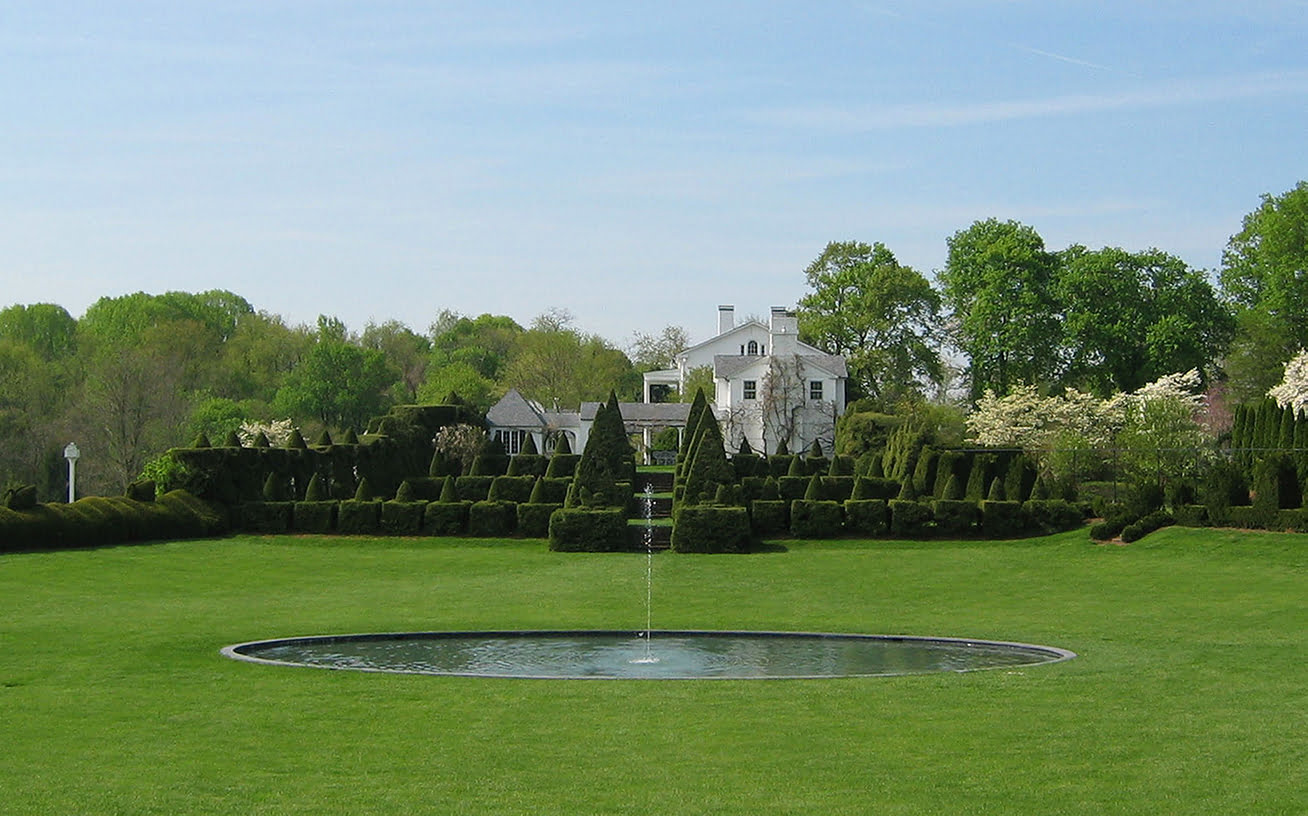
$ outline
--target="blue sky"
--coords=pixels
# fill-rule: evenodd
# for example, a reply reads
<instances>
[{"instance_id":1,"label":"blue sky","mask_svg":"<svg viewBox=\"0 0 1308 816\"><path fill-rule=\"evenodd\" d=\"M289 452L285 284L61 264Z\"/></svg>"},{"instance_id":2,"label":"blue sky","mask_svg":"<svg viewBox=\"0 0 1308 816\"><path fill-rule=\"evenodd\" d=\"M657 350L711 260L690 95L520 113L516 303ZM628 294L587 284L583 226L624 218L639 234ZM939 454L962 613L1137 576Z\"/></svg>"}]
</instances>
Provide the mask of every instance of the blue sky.
<instances>
[{"instance_id":1,"label":"blue sky","mask_svg":"<svg viewBox=\"0 0 1308 816\"><path fill-rule=\"evenodd\" d=\"M803 271L830 240L880 241L928 277L945 262L946 237L982 218L1016 219L1035 228L1053 250L1072 244L1166 249L1198 267L1216 270L1224 244L1263 193L1281 193L1308 176L1308 2L713 2L343 2L307 0L112 2L15 1L0 9L0 244L4 251L2 303L57 302L79 316L96 297L139 291L229 289L295 323L335 314L357 331L371 320L397 319L422 332L440 310L511 315L524 325L547 308L568 309L579 327L624 346L633 334L681 324L699 341L714 333L720 302L747 316L794 303L807 291Z\"/></svg>"}]
</instances>

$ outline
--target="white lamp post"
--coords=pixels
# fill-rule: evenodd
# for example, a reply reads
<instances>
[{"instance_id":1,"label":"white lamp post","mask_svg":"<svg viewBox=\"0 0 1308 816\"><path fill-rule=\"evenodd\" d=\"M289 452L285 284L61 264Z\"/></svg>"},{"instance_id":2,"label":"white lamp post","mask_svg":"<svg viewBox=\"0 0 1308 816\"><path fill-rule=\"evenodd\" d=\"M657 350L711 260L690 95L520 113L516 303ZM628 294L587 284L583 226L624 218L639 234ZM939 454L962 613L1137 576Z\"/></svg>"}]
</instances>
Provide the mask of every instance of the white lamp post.
<instances>
[{"instance_id":1,"label":"white lamp post","mask_svg":"<svg viewBox=\"0 0 1308 816\"><path fill-rule=\"evenodd\" d=\"M76 494L75 485L76 463L81 453L75 443L69 443L64 450L64 455L68 462L68 503L74 503Z\"/></svg>"}]
</instances>

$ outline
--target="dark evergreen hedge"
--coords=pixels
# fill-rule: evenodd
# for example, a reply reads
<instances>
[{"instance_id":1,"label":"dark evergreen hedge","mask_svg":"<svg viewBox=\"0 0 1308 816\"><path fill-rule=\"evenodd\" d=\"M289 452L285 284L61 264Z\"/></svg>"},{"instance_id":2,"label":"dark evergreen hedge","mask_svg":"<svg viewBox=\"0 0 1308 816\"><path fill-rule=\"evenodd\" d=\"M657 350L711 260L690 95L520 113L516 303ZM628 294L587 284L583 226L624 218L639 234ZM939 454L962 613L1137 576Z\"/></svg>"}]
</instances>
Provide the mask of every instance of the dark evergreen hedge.
<instances>
[{"instance_id":1,"label":"dark evergreen hedge","mask_svg":"<svg viewBox=\"0 0 1308 816\"><path fill-rule=\"evenodd\" d=\"M855 483L850 499L861 500L875 499L888 500L896 498L902 489L901 483L895 480L881 477L869 477L865 476L859 478Z\"/></svg>"},{"instance_id":2,"label":"dark evergreen hedge","mask_svg":"<svg viewBox=\"0 0 1308 816\"><path fill-rule=\"evenodd\" d=\"M1074 529L1084 524L1084 514L1079 507L1060 499L1048 499L1046 500L1028 500L1022 505L1028 527L1041 534L1049 534Z\"/></svg>"},{"instance_id":3,"label":"dark evergreen hedge","mask_svg":"<svg viewBox=\"0 0 1308 816\"><path fill-rule=\"evenodd\" d=\"M506 476L495 477L488 492L488 499L492 501L509 501L517 503L524 503L530 500L536 477L530 475L518 476Z\"/></svg>"},{"instance_id":4,"label":"dark evergreen hedge","mask_svg":"<svg viewBox=\"0 0 1308 816\"><path fill-rule=\"evenodd\" d=\"M294 503L293 518L293 528L296 532L322 534L330 533L335 530L338 501L304 501Z\"/></svg>"},{"instance_id":5,"label":"dark evergreen hedge","mask_svg":"<svg viewBox=\"0 0 1308 816\"><path fill-rule=\"evenodd\" d=\"M810 476L783 476L776 480L780 497L784 500L791 501L803 499L807 491L810 480Z\"/></svg>"},{"instance_id":6,"label":"dark evergreen hedge","mask_svg":"<svg viewBox=\"0 0 1308 816\"><path fill-rule=\"evenodd\" d=\"M893 537L914 539L930 537L931 531L932 512L930 505L912 500L892 499L887 502L890 522L890 533Z\"/></svg>"},{"instance_id":7,"label":"dark evergreen hedge","mask_svg":"<svg viewBox=\"0 0 1308 816\"><path fill-rule=\"evenodd\" d=\"M1295 508L1293 509L1283 509L1278 512L1272 529L1290 532L1308 532L1308 508Z\"/></svg>"},{"instance_id":8,"label":"dark evergreen hedge","mask_svg":"<svg viewBox=\"0 0 1308 816\"><path fill-rule=\"evenodd\" d=\"M789 509L790 503L783 500L754 499L749 503L750 511L751 528L756 536L762 537L785 534L789 532Z\"/></svg>"},{"instance_id":9,"label":"dark evergreen hedge","mask_svg":"<svg viewBox=\"0 0 1308 816\"><path fill-rule=\"evenodd\" d=\"M800 538L834 538L841 535L843 528L843 514L841 504L835 501L819 500L797 500L790 503L790 531L792 536Z\"/></svg>"},{"instance_id":10,"label":"dark evergreen hedge","mask_svg":"<svg viewBox=\"0 0 1308 816\"><path fill-rule=\"evenodd\" d=\"M679 508L673 529L671 546L674 551L686 553L741 553L749 551L751 544L750 521L745 508L708 505L695 505Z\"/></svg>"},{"instance_id":11,"label":"dark evergreen hedge","mask_svg":"<svg viewBox=\"0 0 1308 816\"><path fill-rule=\"evenodd\" d=\"M1019 537L1026 531L1026 523L1021 502L1013 500L993 501L986 500L981 503L982 517L981 526L983 535L987 538L996 539L1005 539Z\"/></svg>"},{"instance_id":12,"label":"dark evergreen hedge","mask_svg":"<svg viewBox=\"0 0 1308 816\"><path fill-rule=\"evenodd\" d=\"M626 515L622 509L614 508L589 509L581 508L562 508L551 514L549 524L549 548L554 551L567 552L614 552L629 549Z\"/></svg>"},{"instance_id":13,"label":"dark evergreen hedge","mask_svg":"<svg viewBox=\"0 0 1308 816\"><path fill-rule=\"evenodd\" d=\"M1175 523L1174 518L1168 513L1164 511L1155 511L1128 525L1121 531L1121 538L1123 542L1130 543L1138 540L1148 534L1165 526L1169 526Z\"/></svg>"},{"instance_id":14,"label":"dark evergreen hedge","mask_svg":"<svg viewBox=\"0 0 1308 816\"><path fill-rule=\"evenodd\" d=\"M517 524L517 504L509 501L488 501L474 502L469 510L468 535L476 537L505 537L513 535Z\"/></svg>"},{"instance_id":15,"label":"dark evergreen hedge","mask_svg":"<svg viewBox=\"0 0 1308 816\"><path fill-rule=\"evenodd\" d=\"M1189 527L1199 527L1208 526L1207 508L1200 504L1184 504L1173 507L1172 512L1177 525ZM1301 511L1286 511L1288 512L1303 512Z\"/></svg>"},{"instance_id":16,"label":"dark evergreen hedge","mask_svg":"<svg viewBox=\"0 0 1308 816\"><path fill-rule=\"evenodd\" d=\"M351 499L339 502L337 530L343 534L358 534L375 535L380 532L381 507L383 502L370 500L364 501Z\"/></svg>"},{"instance_id":17,"label":"dark evergreen hedge","mask_svg":"<svg viewBox=\"0 0 1308 816\"><path fill-rule=\"evenodd\" d=\"M565 454L556 452L550 459L545 473L545 477L561 479L570 479L574 476L577 465L582 457L578 454L571 453Z\"/></svg>"},{"instance_id":18,"label":"dark evergreen hedge","mask_svg":"<svg viewBox=\"0 0 1308 816\"><path fill-rule=\"evenodd\" d=\"M962 500L939 499L932 502L932 513L937 533L948 536L971 536L977 534L981 515L978 503L974 501Z\"/></svg>"},{"instance_id":19,"label":"dark evergreen hedge","mask_svg":"<svg viewBox=\"0 0 1308 816\"><path fill-rule=\"evenodd\" d=\"M424 512L423 531L429 535L440 536L456 536L463 535L467 529L469 512L472 502L458 501L454 502L434 502L427 504Z\"/></svg>"},{"instance_id":20,"label":"dark evergreen hedge","mask_svg":"<svg viewBox=\"0 0 1308 816\"><path fill-rule=\"evenodd\" d=\"M382 503L380 519L380 526L382 533L390 535L417 535L421 533L424 520L427 502L417 501L413 502L395 501L387 501Z\"/></svg>"},{"instance_id":21,"label":"dark evergreen hedge","mask_svg":"<svg viewBox=\"0 0 1308 816\"><path fill-rule=\"evenodd\" d=\"M520 536L531 538L547 538L549 534L549 523L551 514L562 507L562 502L556 503L521 503L516 506L517 518L517 531Z\"/></svg>"},{"instance_id":22,"label":"dark evergreen hedge","mask_svg":"<svg viewBox=\"0 0 1308 816\"><path fill-rule=\"evenodd\" d=\"M241 530L252 533L267 534L283 534L292 530L293 503L285 501L246 502L239 506L239 526Z\"/></svg>"},{"instance_id":23,"label":"dark evergreen hedge","mask_svg":"<svg viewBox=\"0 0 1308 816\"><path fill-rule=\"evenodd\" d=\"M470 476L459 476L455 480L455 488L457 496L460 501L484 501L488 499L491 485L495 477L491 476Z\"/></svg>"},{"instance_id":24,"label":"dark evergreen hedge","mask_svg":"<svg viewBox=\"0 0 1308 816\"><path fill-rule=\"evenodd\" d=\"M889 522L887 501L883 499L851 499L844 503L845 528L849 534L873 537L883 536L888 532Z\"/></svg>"},{"instance_id":25,"label":"dark evergreen hedge","mask_svg":"<svg viewBox=\"0 0 1308 816\"><path fill-rule=\"evenodd\" d=\"M72 503L40 504L21 510L0 507L0 552L47 550L104 546L140 541L207 537L227 532L230 523L226 508L201 500L183 491L175 490L164 494L154 501L142 502L125 497L89 497Z\"/></svg>"}]
</instances>

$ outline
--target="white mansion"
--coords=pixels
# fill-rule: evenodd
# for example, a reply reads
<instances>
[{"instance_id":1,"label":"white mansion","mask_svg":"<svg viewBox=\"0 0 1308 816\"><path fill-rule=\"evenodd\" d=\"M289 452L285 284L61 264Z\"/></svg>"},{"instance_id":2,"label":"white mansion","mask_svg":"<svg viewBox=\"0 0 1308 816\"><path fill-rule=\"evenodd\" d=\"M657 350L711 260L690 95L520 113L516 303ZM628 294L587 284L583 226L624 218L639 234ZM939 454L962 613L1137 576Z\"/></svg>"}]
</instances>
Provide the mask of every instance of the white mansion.
<instances>
[{"instance_id":1,"label":"white mansion","mask_svg":"<svg viewBox=\"0 0 1308 816\"><path fill-rule=\"evenodd\" d=\"M847 368L843 357L826 353L799 340L796 315L783 307L772 307L769 326L753 319L736 325L733 305L718 306L718 334L675 355L673 368L644 374L643 402L619 404L629 433L640 433L647 451L655 433L668 427L684 428L690 404L666 401L671 394L684 392L694 373L711 374L714 391L709 397L729 450L735 451L745 439L755 452L774 453L783 440L791 452L800 452L818 439L827 453L832 450L835 422L844 409ZM512 388L486 415L492 432L499 437L510 454L517 454L529 433L542 453L550 451L559 435L566 435L574 452L583 450L599 403L584 403L577 412L547 411Z\"/></svg>"}]
</instances>

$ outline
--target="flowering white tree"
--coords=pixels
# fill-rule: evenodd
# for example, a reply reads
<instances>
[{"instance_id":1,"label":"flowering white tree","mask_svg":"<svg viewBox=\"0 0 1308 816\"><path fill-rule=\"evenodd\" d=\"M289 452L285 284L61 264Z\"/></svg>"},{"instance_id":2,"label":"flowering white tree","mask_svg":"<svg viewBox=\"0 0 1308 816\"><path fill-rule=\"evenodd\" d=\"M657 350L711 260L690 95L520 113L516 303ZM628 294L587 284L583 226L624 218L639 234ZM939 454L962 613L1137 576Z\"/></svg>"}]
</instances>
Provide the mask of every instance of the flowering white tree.
<instances>
[{"instance_id":1,"label":"flowering white tree","mask_svg":"<svg viewBox=\"0 0 1308 816\"><path fill-rule=\"evenodd\" d=\"M1282 382L1270 389L1267 393L1281 408L1291 407L1298 416L1308 415L1308 350L1301 350L1285 366Z\"/></svg>"},{"instance_id":2,"label":"flowering white tree","mask_svg":"<svg viewBox=\"0 0 1308 816\"><path fill-rule=\"evenodd\" d=\"M250 446L262 431L272 447L283 447L297 428L291 419L287 419L268 422L247 421L242 423L238 431L238 435L243 445Z\"/></svg>"}]
</instances>

